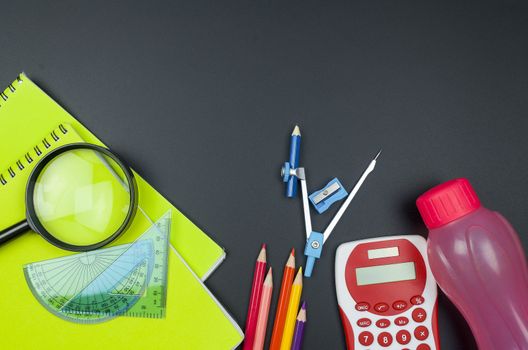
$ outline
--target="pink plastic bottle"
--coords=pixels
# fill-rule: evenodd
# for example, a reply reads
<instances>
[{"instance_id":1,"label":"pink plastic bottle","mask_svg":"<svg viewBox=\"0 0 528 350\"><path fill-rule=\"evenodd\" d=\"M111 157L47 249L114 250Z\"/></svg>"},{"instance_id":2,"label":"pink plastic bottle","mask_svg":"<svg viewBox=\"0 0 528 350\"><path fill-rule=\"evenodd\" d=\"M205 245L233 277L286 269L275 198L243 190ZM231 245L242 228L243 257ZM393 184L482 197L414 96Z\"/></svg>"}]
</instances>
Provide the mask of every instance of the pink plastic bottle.
<instances>
[{"instance_id":1,"label":"pink plastic bottle","mask_svg":"<svg viewBox=\"0 0 528 350\"><path fill-rule=\"evenodd\" d=\"M480 350L528 350L528 269L522 246L513 228L500 214L482 207L475 192L467 179L455 179L435 187L420 196L417 200L417 206L426 225L429 229L428 252L430 266L439 286L465 317L475 337Z\"/></svg>"}]
</instances>

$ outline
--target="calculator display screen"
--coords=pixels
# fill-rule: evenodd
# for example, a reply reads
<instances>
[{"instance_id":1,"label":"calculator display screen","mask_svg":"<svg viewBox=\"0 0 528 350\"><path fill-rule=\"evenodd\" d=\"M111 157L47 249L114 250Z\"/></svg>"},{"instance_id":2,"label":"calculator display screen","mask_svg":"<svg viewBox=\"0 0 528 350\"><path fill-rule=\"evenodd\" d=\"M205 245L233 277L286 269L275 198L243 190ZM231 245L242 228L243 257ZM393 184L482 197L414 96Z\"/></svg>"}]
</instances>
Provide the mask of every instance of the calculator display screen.
<instances>
[{"instance_id":1,"label":"calculator display screen","mask_svg":"<svg viewBox=\"0 0 528 350\"><path fill-rule=\"evenodd\" d=\"M393 282L412 280L416 280L415 262L405 262L403 263L399 263L356 268L357 285L360 286Z\"/></svg>"}]
</instances>

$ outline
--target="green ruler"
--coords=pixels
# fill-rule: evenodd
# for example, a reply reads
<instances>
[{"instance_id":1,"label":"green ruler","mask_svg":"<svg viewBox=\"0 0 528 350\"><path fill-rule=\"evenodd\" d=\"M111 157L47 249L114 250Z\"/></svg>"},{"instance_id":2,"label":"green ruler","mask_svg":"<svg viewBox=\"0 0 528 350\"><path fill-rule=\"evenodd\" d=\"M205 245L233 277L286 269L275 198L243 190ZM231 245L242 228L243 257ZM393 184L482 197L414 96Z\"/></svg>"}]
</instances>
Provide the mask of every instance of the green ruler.
<instances>
[{"instance_id":1,"label":"green ruler","mask_svg":"<svg viewBox=\"0 0 528 350\"><path fill-rule=\"evenodd\" d=\"M81 323L92 323L105 321L118 316L161 318L165 317L169 239L171 223L170 210L156 222L133 243L98 250L29 264L23 268L29 287L39 302L52 313L66 320ZM140 209L137 215L143 215Z\"/></svg>"}]
</instances>

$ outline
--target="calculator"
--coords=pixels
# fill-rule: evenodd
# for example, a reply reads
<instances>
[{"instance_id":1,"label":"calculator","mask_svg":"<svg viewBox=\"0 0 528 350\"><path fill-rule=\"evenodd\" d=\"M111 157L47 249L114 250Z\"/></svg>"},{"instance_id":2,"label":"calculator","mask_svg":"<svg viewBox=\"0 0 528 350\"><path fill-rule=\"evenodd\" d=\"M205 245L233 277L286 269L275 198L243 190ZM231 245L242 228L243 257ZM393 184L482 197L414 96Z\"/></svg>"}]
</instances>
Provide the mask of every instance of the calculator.
<instances>
[{"instance_id":1,"label":"calculator","mask_svg":"<svg viewBox=\"0 0 528 350\"><path fill-rule=\"evenodd\" d=\"M335 277L337 297L348 350L396 349L401 350L440 350L437 326L437 286L428 264L426 240L422 236L406 235L361 240L345 243L339 246L336 253Z\"/></svg>"}]
</instances>

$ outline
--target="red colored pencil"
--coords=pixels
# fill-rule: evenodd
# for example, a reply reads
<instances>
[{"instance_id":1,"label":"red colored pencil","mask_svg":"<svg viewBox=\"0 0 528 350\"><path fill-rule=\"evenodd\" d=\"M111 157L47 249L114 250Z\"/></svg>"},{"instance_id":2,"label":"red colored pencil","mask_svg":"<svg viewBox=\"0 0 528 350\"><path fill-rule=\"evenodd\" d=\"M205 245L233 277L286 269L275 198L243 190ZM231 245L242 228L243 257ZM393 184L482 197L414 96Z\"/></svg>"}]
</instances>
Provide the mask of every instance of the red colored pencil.
<instances>
[{"instance_id":1,"label":"red colored pencil","mask_svg":"<svg viewBox=\"0 0 528 350\"><path fill-rule=\"evenodd\" d=\"M295 272L295 250L292 249L284 268L281 288L276 311L275 318L269 350L279 350L281 345L283 331L289 302L291 289Z\"/></svg>"},{"instance_id":2,"label":"red colored pencil","mask_svg":"<svg viewBox=\"0 0 528 350\"><path fill-rule=\"evenodd\" d=\"M243 346L243 350L251 350L253 347L258 317L258 312L262 293L266 264L266 246L264 243L256 261L253 278L252 288L246 321L245 338Z\"/></svg>"}]
</instances>

